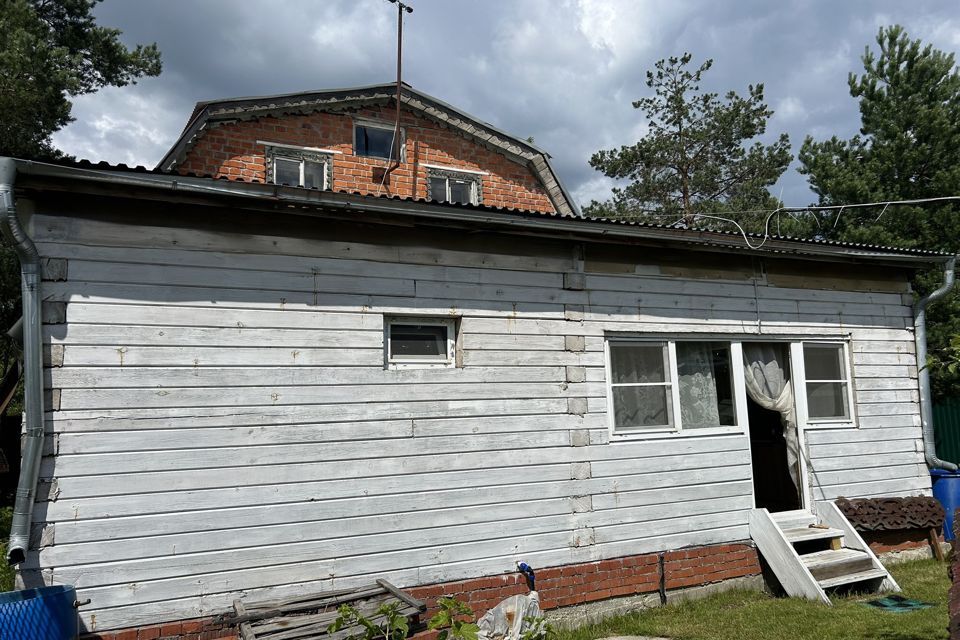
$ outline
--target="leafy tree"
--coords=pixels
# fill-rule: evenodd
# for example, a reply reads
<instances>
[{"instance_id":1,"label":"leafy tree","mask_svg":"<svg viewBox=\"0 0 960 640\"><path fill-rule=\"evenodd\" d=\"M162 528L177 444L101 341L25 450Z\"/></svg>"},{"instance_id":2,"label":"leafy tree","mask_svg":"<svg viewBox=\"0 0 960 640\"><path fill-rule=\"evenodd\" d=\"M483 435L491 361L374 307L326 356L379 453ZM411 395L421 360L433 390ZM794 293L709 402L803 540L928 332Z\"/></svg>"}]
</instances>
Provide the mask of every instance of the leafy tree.
<instances>
[{"instance_id":1,"label":"leafy tree","mask_svg":"<svg viewBox=\"0 0 960 640\"><path fill-rule=\"evenodd\" d=\"M70 98L93 92L105 86L125 86L144 76L157 76L161 71L160 54L155 44L128 49L119 39L120 30L98 26L92 12L98 0L0 0L0 155L27 158L48 158L62 155L52 147L50 135L72 121ZM14 361L15 349L5 333L20 315L20 282L18 262L11 248L0 244L0 356L1 376Z\"/></svg>"},{"instance_id":2,"label":"leafy tree","mask_svg":"<svg viewBox=\"0 0 960 640\"><path fill-rule=\"evenodd\" d=\"M862 75L850 74L848 80L851 96L858 99L861 117L860 133L848 140L835 137L818 142L808 136L800 151L801 170L824 206L869 202L940 197L960 194L960 79L953 55L910 39L900 25L880 29L876 39L879 51L864 50ZM850 209L817 214L818 233L826 237L873 244L944 249L956 252L960 247L960 212L955 202L941 204ZM930 308L928 315L929 339L934 393L940 397L960 393L960 373L948 369L950 337L960 333L960 298L956 295ZM942 273L938 270L919 275L912 284L919 294L927 293L942 282Z\"/></svg>"},{"instance_id":3,"label":"leafy tree","mask_svg":"<svg viewBox=\"0 0 960 640\"><path fill-rule=\"evenodd\" d=\"M792 159L788 135L783 134L771 145L751 141L765 133L768 119L773 113L764 102L763 85L749 85L746 98L731 90L722 99L715 93L700 91L701 78L713 65L709 59L694 70L690 68L691 54L657 61L654 71L648 71L646 85L655 91L653 95L633 102L633 106L644 113L648 121L649 134L634 144L597 152L590 159L590 165L612 178L630 180L628 186L614 189L612 200L602 203L593 202L587 209L587 214L648 219L652 217L659 222L669 222L671 217L683 218L690 224L696 214L776 208L777 202L767 190L784 172ZM760 214L744 221L755 224Z\"/></svg>"},{"instance_id":4,"label":"leafy tree","mask_svg":"<svg viewBox=\"0 0 960 640\"><path fill-rule=\"evenodd\" d=\"M99 0L0 0L0 101L0 155L23 157L42 157L57 155L51 144L50 135L71 122L71 104L69 98L93 92L104 86L125 86L144 76L157 76L161 70L160 54L155 44L137 46L132 50L120 43L120 30L98 26L91 12Z\"/></svg>"}]
</instances>

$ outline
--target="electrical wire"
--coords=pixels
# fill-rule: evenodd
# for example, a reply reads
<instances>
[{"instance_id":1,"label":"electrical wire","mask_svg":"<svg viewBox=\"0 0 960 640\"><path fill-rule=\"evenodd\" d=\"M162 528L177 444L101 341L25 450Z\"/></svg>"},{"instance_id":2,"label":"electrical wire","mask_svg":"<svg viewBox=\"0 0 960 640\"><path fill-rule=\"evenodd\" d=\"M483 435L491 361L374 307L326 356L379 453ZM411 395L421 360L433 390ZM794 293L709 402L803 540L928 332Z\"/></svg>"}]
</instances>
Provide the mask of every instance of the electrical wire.
<instances>
[{"instance_id":1,"label":"electrical wire","mask_svg":"<svg viewBox=\"0 0 960 640\"><path fill-rule=\"evenodd\" d=\"M748 248L758 251L772 237L770 233L770 224L772 217L782 212L797 213L839 210L834 225L835 229L844 210L844 209L865 208L883 206L884 208L876 220L880 218L889 206L896 205L926 204L940 202L960 201L960 196L942 196L938 197L847 204L841 205L828 205L793 207L780 207L770 212L765 221L762 241L756 245L751 243L749 235L737 221L729 218L710 214L696 214L694 218L703 218L712 219L732 224L739 230ZM746 210L742 211L725 212L729 215L760 212L765 210ZM821 230L818 218L813 216Z\"/></svg>"}]
</instances>

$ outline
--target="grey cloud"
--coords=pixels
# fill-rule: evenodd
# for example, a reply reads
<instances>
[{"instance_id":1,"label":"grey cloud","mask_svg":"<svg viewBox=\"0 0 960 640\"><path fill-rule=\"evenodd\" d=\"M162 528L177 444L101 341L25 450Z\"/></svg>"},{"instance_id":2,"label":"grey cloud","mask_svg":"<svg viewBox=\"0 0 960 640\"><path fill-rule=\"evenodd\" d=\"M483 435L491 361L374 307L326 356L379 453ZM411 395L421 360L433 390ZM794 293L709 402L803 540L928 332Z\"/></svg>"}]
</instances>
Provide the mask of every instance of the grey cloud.
<instances>
[{"instance_id":1,"label":"grey cloud","mask_svg":"<svg viewBox=\"0 0 960 640\"><path fill-rule=\"evenodd\" d=\"M857 106L846 90L847 73L860 70L859 57L881 24L904 23L909 33L950 51L960 45L960 25L953 2L902 3L896 0L833 2L825 0L710 2L641 0L411 0L416 10L405 22L405 79L411 84L521 137L531 136L553 156L560 175L582 203L608 194L611 183L586 164L594 150L632 143L645 124L630 102L646 94L644 75L657 59L689 50L698 59L716 59L704 88L723 92L763 81L768 102L778 112L771 121L767 139L789 132L796 152L805 136L852 135L859 125ZM395 8L384 0L187 1L107 0L97 8L100 23L121 28L128 43L157 41L164 55L164 74L133 87L102 91L75 101L76 122L54 138L60 147L81 157L153 165L176 138L197 100L366 84L392 80L395 68ZM801 175L791 169L776 188L791 205L814 200Z\"/></svg>"}]
</instances>

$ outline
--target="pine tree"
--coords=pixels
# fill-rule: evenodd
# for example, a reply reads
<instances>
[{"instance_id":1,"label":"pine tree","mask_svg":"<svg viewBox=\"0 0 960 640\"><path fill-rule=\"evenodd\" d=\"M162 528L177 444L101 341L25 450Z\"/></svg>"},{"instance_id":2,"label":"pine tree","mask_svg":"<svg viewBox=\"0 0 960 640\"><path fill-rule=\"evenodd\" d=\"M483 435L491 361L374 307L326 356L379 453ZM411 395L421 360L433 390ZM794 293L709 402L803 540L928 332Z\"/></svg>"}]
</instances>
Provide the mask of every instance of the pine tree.
<instances>
[{"instance_id":1,"label":"pine tree","mask_svg":"<svg viewBox=\"0 0 960 640\"><path fill-rule=\"evenodd\" d=\"M713 66L710 59L693 70L689 67L692 57L689 53L657 62L654 70L647 73L647 85L655 93L632 103L647 117L649 134L634 144L597 152L590 159L590 165L612 178L631 180L627 186L614 189L612 200L602 203L593 202L587 209L586 214L637 218L664 223L680 217L691 223L697 214L774 208L778 203L767 190L785 171L791 160L789 137L785 133L771 145L751 141L764 134L772 112L764 102L763 85L749 85L746 98L731 90L721 99L717 93L700 91L702 76Z\"/></svg>"}]
</instances>

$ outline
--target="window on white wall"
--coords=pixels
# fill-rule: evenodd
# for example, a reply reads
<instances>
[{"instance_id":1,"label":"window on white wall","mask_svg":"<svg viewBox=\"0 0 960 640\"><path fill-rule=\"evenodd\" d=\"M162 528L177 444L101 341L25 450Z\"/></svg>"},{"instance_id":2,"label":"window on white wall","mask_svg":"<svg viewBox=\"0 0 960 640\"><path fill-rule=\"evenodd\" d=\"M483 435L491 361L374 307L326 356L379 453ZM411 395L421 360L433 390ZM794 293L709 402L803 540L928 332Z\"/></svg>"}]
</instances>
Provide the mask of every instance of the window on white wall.
<instances>
[{"instance_id":1,"label":"window on white wall","mask_svg":"<svg viewBox=\"0 0 960 640\"><path fill-rule=\"evenodd\" d=\"M385 359L389 367L431 366L454 366L456 345L456 320L447 318L394 317L385 319Z\"/></svg>"},{"instance_id":2,"label":"window on white wall","mask_svg":"<svg viewBox=\"0 0 960 640\"><path fill-rule=\"evenodd\" d=\"M807 342L803 343L803 356L808 419L812 422L817 421L849 421L851 417L851 393L850 376L846 345L842 343L828 343Z\"/></svg>"},{"instance_id":3,"label":"window on white wall","mask_svg":"<svg viewBox=\"0 0 960 640\"><path fill-rule=\"evenodd\" d=\"M742 383L742 371L734 369L732 355L735 348L739 359L739 345L721 341L693 341L611 340L607 342L610 415L614 433L654 431L676 431L731 427L737 426L738 420L735 386L738 373Z\"/></svg>"}]
</instances>

